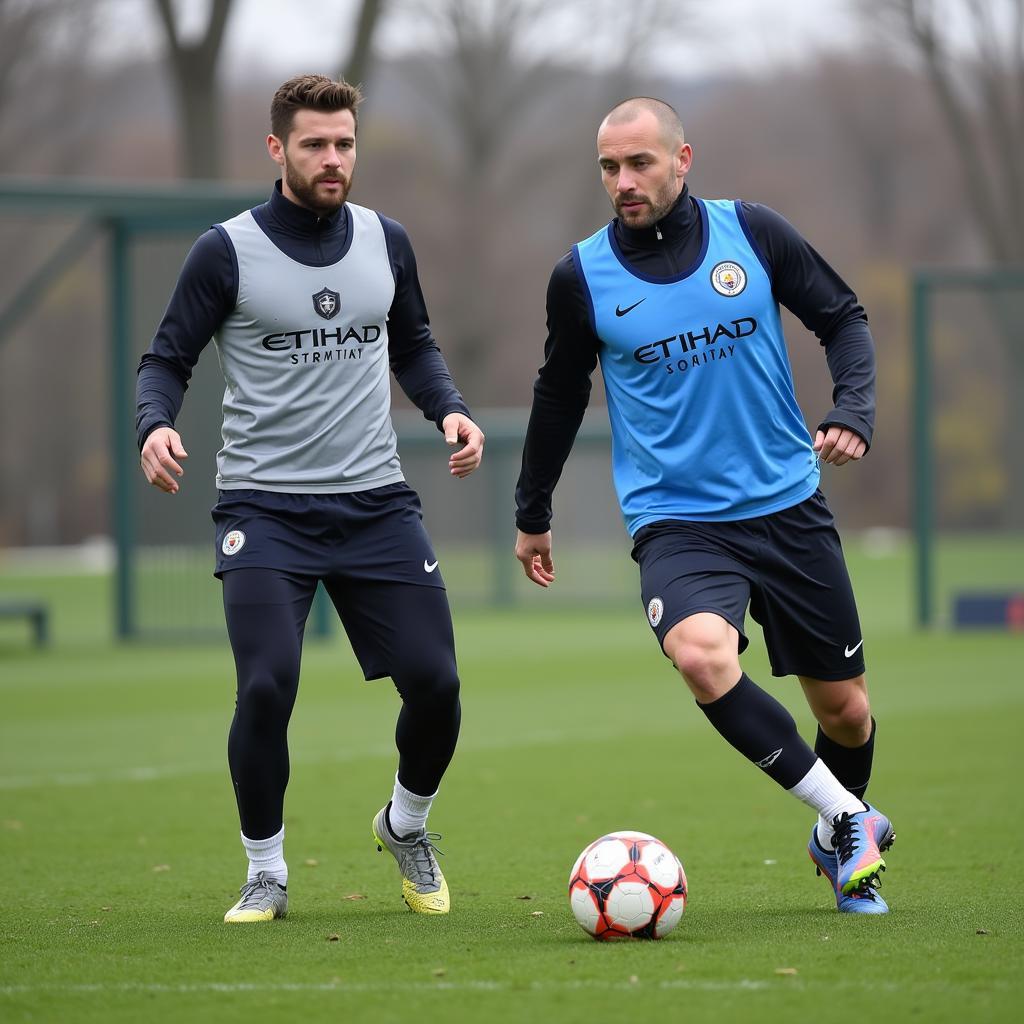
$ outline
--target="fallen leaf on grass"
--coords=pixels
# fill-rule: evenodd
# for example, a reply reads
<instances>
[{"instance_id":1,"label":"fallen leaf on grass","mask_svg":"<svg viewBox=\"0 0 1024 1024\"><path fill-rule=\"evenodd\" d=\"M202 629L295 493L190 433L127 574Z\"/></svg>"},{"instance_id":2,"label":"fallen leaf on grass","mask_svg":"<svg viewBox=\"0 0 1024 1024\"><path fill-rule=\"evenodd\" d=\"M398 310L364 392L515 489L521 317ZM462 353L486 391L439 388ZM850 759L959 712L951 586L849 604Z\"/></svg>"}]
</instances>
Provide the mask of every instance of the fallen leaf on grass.
<instances>
[{"instance_id":1,"label":"fallen leaf on grass","mask_svg":"<svg viewBox=\"0 0 1024 1024\"><path fill-rule=\"evenodd\" d=\"M364 900L367 898L365 894L359 893L352 893L341 897L345 900L349 901Z\"/></svg>"},{"instance_id":2,"label":"fallen leaf on grass","mask_svg":"<svg viewBox=\"0 0 1024 1024\"><path fill-rule=\"evenodd\" d=\"M151 870L156 873L162 872L166 872L171 870L170 864L158 864L160 865L155 865Z\"/></svg>"},{"instance_id":3,"label":"fallen leaf on grass","mask_svg":"<svg viewBox=\"0 0 1024 1024\"><path fill-rule=\"evenodd\" d=\"M780 975L792 976L798 974L798 969L790 967L781 967L775 969L775 974Z\"/></svg>"}]
</instances>

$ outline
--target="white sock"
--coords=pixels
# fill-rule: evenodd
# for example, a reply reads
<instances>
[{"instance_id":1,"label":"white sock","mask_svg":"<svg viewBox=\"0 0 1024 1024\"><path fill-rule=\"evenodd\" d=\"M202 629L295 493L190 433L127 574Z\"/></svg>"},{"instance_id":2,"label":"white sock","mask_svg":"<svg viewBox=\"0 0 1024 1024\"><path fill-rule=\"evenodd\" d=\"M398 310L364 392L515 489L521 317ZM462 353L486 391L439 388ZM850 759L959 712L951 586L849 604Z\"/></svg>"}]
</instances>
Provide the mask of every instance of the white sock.
<instances>
[{"instance_id":1,"label":"white sock","mask_svg":"<svg viewBox=\"0 0 1024 1024\"><path fill-rule=\"evenodd\" d=\"M832 839L834 832L832 823L820 814L816 828L816 833L818 841L822 848L827 851L833 850L833 844Z\"/></svg>"},{"instance_id":2,"label":"white sock","mask_svg":"<svg viewBox=\"0 0 1024 1024\"><path fill-rule=\"evenodd\" d=\"M288 868L283 857L284 825L275 836L259 840L251 840L241 833L241 840L249 860L247 881L252 881L262 871L279 882L282 886L286 886L288 878Z\"/></svg>"},{"instance_id":3,"label":"white sock","mask_svg":"<svg viewBox=\"0 0 1024 1024\"><path fill-rule=\"evenodd\" d=\"M832 820L843 812L856 813L864 811L864 803L843 787L819 757L799 783L787 791L817 811L819 815L817 830L818 840L826 850L832 849Z\"/></svg>"},{"instance_id":4,"label":"white sock","mask_svg":"<svg viewBox=\"0 0 1024 1024\"><path fill-rule=\"evenodd\" d=\"M398 838L425 829L426 820L432 803L437 793L427 796L421 796L411 792L401 785L396 774L394 789L387 817L392 833Z\"/></svg>"}]
</instances>

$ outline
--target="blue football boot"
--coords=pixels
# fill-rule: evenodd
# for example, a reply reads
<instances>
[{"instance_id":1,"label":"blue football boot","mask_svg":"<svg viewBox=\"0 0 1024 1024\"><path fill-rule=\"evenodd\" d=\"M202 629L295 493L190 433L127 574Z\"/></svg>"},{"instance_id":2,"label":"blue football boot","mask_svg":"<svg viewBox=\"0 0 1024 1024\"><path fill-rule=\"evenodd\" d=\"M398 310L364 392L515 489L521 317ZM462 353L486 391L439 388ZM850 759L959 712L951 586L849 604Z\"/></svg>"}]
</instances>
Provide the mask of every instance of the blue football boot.
<instances>
[{"instance_id":1,"label":"blue football boot","mask_svg":"<svg viewBox=\"0 0 1024 1024\"><path fill-rule=\"evenodd\" d=\"M891 846L895 838L895 833L888 818L870 805L865 805L865 810L851 814L845 811L833 820L833 846L835 850L838 866L836 886L846 896L856 890L865 890L871 887L886 865L881 853Z\"/></svg>"},{"instance_id":2,"label":"blue football boot","mask_svg":"<svg viewBox=\"0 0 1024 1024\"><path fill-rule=\"evenodd\" d=\"M838 871L838 863L835 851L826 851L819 842L817 836L817 825L812 827L808 850L810 857L816 868L816 873L825 877L829 882L834 892L837 908L842 913L869 914L884 914L888 912L888 906L876 889L870 886L863 889L856 889L849 894L844 894L837 885Z\"/></svg>"}]
</instances>

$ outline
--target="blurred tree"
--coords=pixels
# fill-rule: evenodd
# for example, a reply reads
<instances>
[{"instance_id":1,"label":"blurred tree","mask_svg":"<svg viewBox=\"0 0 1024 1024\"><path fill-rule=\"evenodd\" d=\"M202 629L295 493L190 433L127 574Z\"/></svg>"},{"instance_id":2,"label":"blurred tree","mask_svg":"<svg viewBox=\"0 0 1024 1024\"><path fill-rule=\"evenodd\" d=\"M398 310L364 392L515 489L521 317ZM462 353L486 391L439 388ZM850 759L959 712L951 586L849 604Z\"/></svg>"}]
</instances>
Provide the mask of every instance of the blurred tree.
<instances>
[{"instance_id":1,"label":"blurred tree","mask_svg":"<svg viewBox=\"0 0 1024 1024\"><path fill-rule=\"evenodd\" d=\"M9 99L11 91L26 68L35 63L41 43L54 16L62 5L56 0L39 0L33 3L26 0L0 0L0 110L4 107Z\"/></svg>"},{"instance_id":2,"label":"blurred tree","mask_svg":"<svg viewBox=\"0 0 1024 1024\"><path fill-rule=\"evenodd\" d=\"M571 242L588 235L611 211L596 170L596 135L600 120L616 104L629 97L650 92L676 106L685 129L688 123L688 111L662 87L651 90L654 66L667 67L680 60L687 44L698 45L703 37L697 3L688 0L633 0L626 15L620 0L590 0L579 9L582 21L577 34L587 41L577 51L584 64L596 73L585 101L578 105L586 152L594 155L592 163L595 171L589 187L577 190L578 199L572 210Z\"/></svg>"},{"instance_id":3,"label":"blurred tree","mask_svg":"<svg viewBox=\"0 0 1024 1024\"><path fill-rule=\"evenodd\" d=\"M217 80L222 46L233 0L211 0L207 24L201 36L190 43L183 39L173 0L154 0L166 38L168 63L178 102L183 173L190 178L219 178L223 173L221 113L221 93ZM371 60L374 31L387 5L387 0L362 0L359 6L352 43L341 64L340 75L355 83L366 79Z\"/></svg>"},{"instance_id":4,"label":"blurred tree","mask_svg":"<svg viewBox=\"0 0 1024 1024\"><path fill-rule=\"evenodd\" d=\"M507 381L489 379L499 353L495 333L503 316L516 313L515 282L522 278L522 249L515 246L530 224L535 235L553 226L536 222L536 213L550 197L564 153L592 152L598 119L616 101L630 94L633 83L650 78L645 61L652 43L680 24L691 4L677 0L635 0L628 14L610 0L401 0L394 6L417 40L417 52L404 63L419 102L426 104L421 120L436 127L435 138L444 139L446 174L446 272L454 287L449 299L447 349L458 368L460 385L471 395L485 394L490 383L507 394ZM560 207L559 244L567 248L584 230L594 230L597 203L604 214L608 209L593 159L586 161L594 176L585 182L574 182L570 200Z\"/></svg>"},{"instance_id":5,"label":"blurred tree","mask_svg":"<svg viewBox=\"0 0 1024 1024\"><path fill-rule=\"evenodd\" d=\"M375 31L388 6L388 0L361 0L355 27L355 31L349 51L340 64L338 77L357 85L365 86L369 73L373 50L373 42Z\"/></svg>"},{"instance_id":6,"label":"blurred tree","mask_svg":"<svg viewBox=\"0 0 1024 1024\"><path fill-rule=\"evenodd\" d=\"M1024 0L873 0L884 26L894 27L898 39L913 52L922 65L944 119L963 180L962 190L992 263L1024 265ZM1024 293L1013 288L994 290L987 308L1010 357L1012 405L1018 409L1024 401L1024 351L1019 327L1024 306ZM1010 508L1024 508L1024 448L1011 444L1008 471L1007 503Z\"/></svg>"},{"instance_id":7,"label":"blurred tree","mask_svg":"<svg viewBox=\"0 0 1024 1024\"><path fill-rule=\"evenodd\" d=\"M896 38L911 50L923 66L951 137L951 149L962 168L966 196L992 261L1024 263L1024 0L875 0L869 8L881 16L880 27L895 29Z\"/></svg>"},{"instance_id":8,"label":"blurred tree","mask_svg":"<svg viewBox=\"0 0 1024 1024\"><path fill-rule=\"evenodd\" d=\"M172 0L154 0L167 41L167 58L177 97L183 170L185 177L215 179L222 173L222 138L220 124L221 94L216 80L219 57L233 0L211 0L209 18L204 32L196 41L186 42L182 37Z\"/></svg>"},{"instance_id":9,"label":"blurred tree","mask_svg":"<svg viewBox=\"0 0 1024 1024\"><path fill-rule=\"evenodd\" d=\"M88 64L88 49L94 33L100 0L81 0L71 5L64 0L0 0L0 131L7 140L18 138L19 144L0 148L0 171L11 173L65 172L74 167L83 132L93 125L94 116L91 110L93 73ZM65 126L61 132L54 133L51 126L58 115Z\"/></svg>"}]
</instances>

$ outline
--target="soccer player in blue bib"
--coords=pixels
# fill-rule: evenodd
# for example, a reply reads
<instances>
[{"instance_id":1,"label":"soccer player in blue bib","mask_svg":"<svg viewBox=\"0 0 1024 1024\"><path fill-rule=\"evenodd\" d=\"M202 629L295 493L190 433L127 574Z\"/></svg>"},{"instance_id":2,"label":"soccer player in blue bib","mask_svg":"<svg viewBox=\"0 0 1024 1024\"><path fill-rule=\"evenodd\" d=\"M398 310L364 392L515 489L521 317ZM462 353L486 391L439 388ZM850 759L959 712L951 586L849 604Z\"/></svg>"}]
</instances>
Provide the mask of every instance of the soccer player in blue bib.
<instances>
[{"instance_id":1,"label":"soccer player in blue bib","mask_svg":"<svg viewBox=\"0 0 1024 1024\"><path fill-rule=\"evenodd\" d=\"M894 832L887 817L863 801L872 766L875 728L865 682L864 641L837 531L819 484L819 463L842 466L866 453L874 427L874 348L862 306L841 278L781 215L759 204L695 198L684 183L693 157L675 110L660 100L640 96L617 105L600 125L597 143L601 176L617 217L563 257L552 274L547 294L548 337L534 395L517 492L517 555L529 579L545 588L554 581L551 529L552 495L589 400L591 372L600 361L611 424L613 479L640 572L643 603L654 634L713 726L737 750L819 815L807 847L819 873L828 879L841 912L879 914L888 910L876 888ZM797 404L778 310L781 302L820 339L834 380L834 404L811 438ZM764 632L773 675L796 675L819 726L813 750L801 737L788 710L746 675L740 665L747 605Z\"/></svg>"},{"instance_id":2,"label":"soccer player in blue bib","mask_svg":"<svg viewBox=\"0 0 1024 1024\"><path fill-rule=\"evenodd\" d=\"M395 737L400 756L391 799L372 820L373 839L397 859L405 902L418 913L447 914L451 898L426 827L427 814L455 749L460 723L459 689L451 617L437 558L424 528L419 498L403 479L391 418L389 372L453 447L448 471L461 479L479 467L484 442L432 336L409 238L400 223L347 201L355 164L359 91L347 83L309 74L285 82L273 97L268 151L283 173L267 202L205 232L192 248L137 378L137 425L143 471L148 481L166 493L177 493L186 451L174 426L194 365L213 337L224 376L223 446L217 457L216 574L222 581L225 615L237 672L237 699L227 754L249 866L239 901L224 916L229 924L271 920L287 912L288 867L284 858L284 796L289 774L287 727L297 692L304 627L318 582L323 580L367 680L390 676L402 699Z\"/></svg>"}]
</instances>

